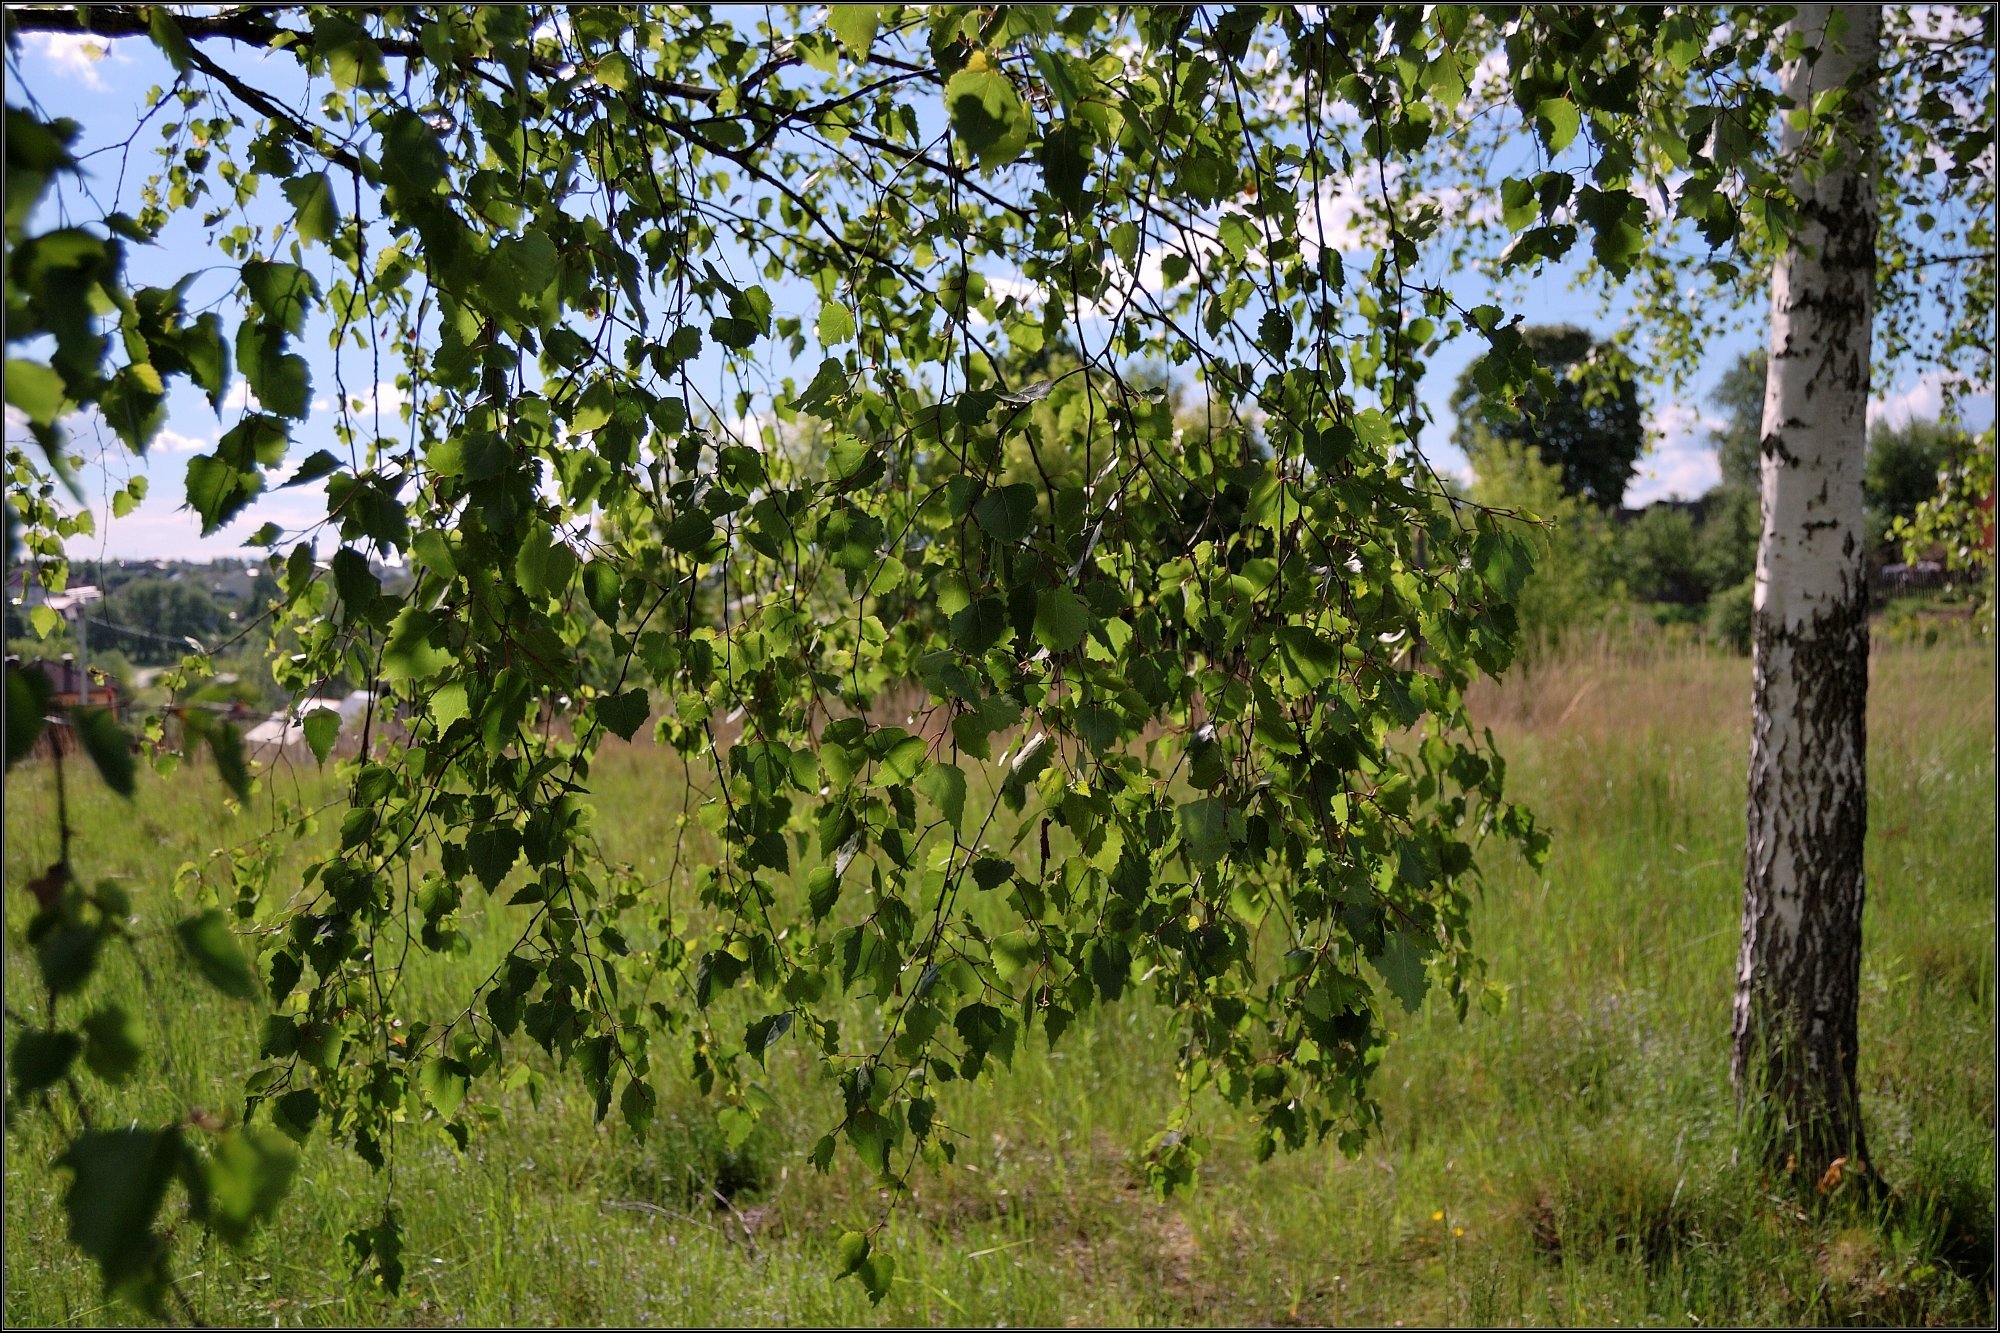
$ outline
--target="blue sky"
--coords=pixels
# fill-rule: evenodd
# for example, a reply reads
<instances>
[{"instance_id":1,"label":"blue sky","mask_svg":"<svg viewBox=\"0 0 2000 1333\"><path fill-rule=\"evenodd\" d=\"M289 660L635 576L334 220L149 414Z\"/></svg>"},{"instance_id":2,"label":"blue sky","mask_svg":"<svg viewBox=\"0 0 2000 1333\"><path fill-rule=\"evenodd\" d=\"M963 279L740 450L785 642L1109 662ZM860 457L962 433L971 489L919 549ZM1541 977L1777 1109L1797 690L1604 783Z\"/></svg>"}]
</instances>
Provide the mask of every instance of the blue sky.
<instances>
[{"instance_id":1,"label":"blue sky","mask_svg":"<svg viewBox=\"0 0 2000 1333\"><path fill-rule=\"evenodd\" d=\"M240 378L217 413L199 391L182 382L171 394L169 422L143 459L135 459L89 416L71 421L72 447L85 458L84 482L98 532L70 543L73 558L208 558L257 555L241 541L268 520L296 530L324 517L324 496L318 485L267 493L218 534L201 539L198 519L183 506L186 459L210 448L247 408ZM72 117L84 126L79 154L116 145L131 133L149 86L171 84L172 73L145 39L95 39L29 33L21 39L21 83L50 115ZM1746 292L1738 330L1716 341L1689 394L1680 397L1659 386L1646 386L1652 444L1627 495L1627 504L1703 493L1718 477L1707 434L1717 423L1707 397L1715 381L1738 356L1761 341L1764 291ZM1510 289L1502 303L1536 323L1570 322L1609 334L1620 312L1603 313L1598 294L1572 287L1573 270L1555 270ZM137 282L169 282L207 262L219 266L203 290L220 298L234 276L192 219L182 219L157 246L133 248L130 272ZM1453 420L1445 403L1452 385L1477 348L1468 340L1444 347L1432 361L1426 382L1434 423L1421 442L1427 457L1443 470L1463 472L1464 460L1448 442ZM323 340L310 329L299 347L313 365L314 411L295 431L294 458L333 444L335 366ZM1938 377L1906 375L1879 397L1875 410L1892 421L1936 414L1941 401ZM352 358L344 368L348 396L381 407L386 434L396 432L394 389L357 373ZM120 155L108 152L86 160L91 190L103 207L112 207ZM113 521L107 497L134 471L148 477L149 495L134 513ZM125 207L155 162L156 135L141 134L125 169ZM1467 303L1483 281L1453 278L1452 286ZM1992 420L1989 398L1970 414L1975 428ZM8 440L25 435L9 411ZM72 201L80 216L96 207L86 200ZM1338 215L1341 201L1331 197L1326 204Z\"/></svg>"}]
</instances>

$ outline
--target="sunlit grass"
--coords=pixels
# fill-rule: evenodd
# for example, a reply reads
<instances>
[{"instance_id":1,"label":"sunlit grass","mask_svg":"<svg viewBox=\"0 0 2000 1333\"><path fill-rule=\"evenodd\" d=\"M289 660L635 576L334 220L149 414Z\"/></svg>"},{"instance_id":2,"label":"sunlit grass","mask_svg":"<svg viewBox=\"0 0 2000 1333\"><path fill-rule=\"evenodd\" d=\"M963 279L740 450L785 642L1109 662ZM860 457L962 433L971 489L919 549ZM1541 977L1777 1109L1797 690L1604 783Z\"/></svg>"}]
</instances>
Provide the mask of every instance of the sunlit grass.
<instances>
[{"instance_id":1,"label":"sunlit grass","mask_svg":"<svg viewBox=\"0 0 2000 1333\"><path fill-rule=\"evenodd\" d=\"M1544 664L1475 700L1509 757L1512 788L1557 832L1544 872L1496 859L1475 925L1506 1010L1459 1023L1435 1003L1402 1023L1379 1075L1386 1129L1356 1160L1321 1147L1255 1166L1249 1127L1218 1102L1201 1108L1213 1149L1195 1193L1163 1204L1146 1195L1135 1149L1173 1107L1171 1018L1140 1002L1091 1015L1049 1052L1037 1036L992 1086L951 1085L959 1164L941 1174L920 1169L881 1242L898 1256L897 1284L879 1310L830 1270L837 1231L878 1217L886 1200L855 1167L817 1175L804 1156L833 1110L795 1045L775 1047L769 1079L782 1104L740 1149L731 1150L699 1096L670 1075L659 1121L637 1141L612 1116L600 1127L579 1081L550 1069L538 1107L525 1090L494 1097L467 1153L422 1126L403 1127L393 1182L315 1136L281 1218L240 1255L195 1236L178 1237L178 1266L198 1313L214 1323L1275 1323L1986 1323L1992 1319L1995 740L1990 649L1881 650L1871 689L1869 889L1862 1011L1864 1109L1888 1204L1802 1212L1739 1164L1726 1052L1741 873L1749 675L1746 661L1689 651L1637 660L1595 651ZM236 1107L258 1016L188 980L159 934L173 919L176 867L192 861L226 903L231 877L206 851L267 830L269 804L233 814L210 773L181 773L125 805L85 780L71 783L82 873L123 876L136 897L151 983L115 952L102 984L150 1015L152 1048L139 1086L110 1099L115 1114L161 1118ZM6 1322L95 1324L124 1318L64 1239L54 1117L14 1105L6 1142ZM649 879L671 879L681 784L660 752L637 747L601 760L592 778L605 849ZM20 886L55 855L45 768L15 773L7 786L8 1008L32 1018L37 1001ZM395 1300L347 1276L340 1236L373 1218L391 1192L403 1214L409 1281ZM476 926L470 955L413 963L405 982L418 1004L446 1007L491 966L519 927L496 907ZM284 851L275 885L308 858ZM310 772L285 793L313 800Z\"/></svg>"}]
</instances>

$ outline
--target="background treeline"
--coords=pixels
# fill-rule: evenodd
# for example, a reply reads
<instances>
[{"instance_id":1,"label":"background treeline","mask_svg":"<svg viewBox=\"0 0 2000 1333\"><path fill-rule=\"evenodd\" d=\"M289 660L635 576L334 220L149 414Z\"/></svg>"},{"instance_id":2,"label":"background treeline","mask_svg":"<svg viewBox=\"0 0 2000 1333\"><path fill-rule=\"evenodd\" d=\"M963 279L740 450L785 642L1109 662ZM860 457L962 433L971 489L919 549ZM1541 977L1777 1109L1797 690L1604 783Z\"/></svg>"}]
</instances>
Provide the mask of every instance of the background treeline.
<instances>
[{"instance_id":1,"label":"background treeline","mask_svg":"<svg viewBox=\"0 0 2000 1333\"><path fill-rule=\"evenodd\" d=\"M1647 444L1634 367L1619 349L1572 326L1525 326L1517 339L1467 368L1453 392L1457 442L1476 472L1466 493L1480 503L1549 521L1536 537L1544 558L1522 599L1519 616L1531 642L1545 648L1580 634L1656 625L1677 636L1700 636L1747 654L1759 526L1758 455L1766 366L1762 350L1744 355L1723 376L1711 401L1720 423L1709 430L1722 478L1709 492L1693 500L1662 500L1640 509L1622 508L1623 496ZM1865 485L1867 560L1878 609L1893 601L1895 572L1909 553L1899 527L1939 494L1941 477L1964 465L1975 447L1967 433L1943 421L1912 419L1899 424L1878 423L1870 430ZM1495 360L1511 354L1534 361L1537 387L1517 403L1498 400L1488 390L1497 379ZM1967 597L1985 571L1938 571L1902 581L1938 584L1931 596L1946 601Z\"/></svg>"}]
</instances>

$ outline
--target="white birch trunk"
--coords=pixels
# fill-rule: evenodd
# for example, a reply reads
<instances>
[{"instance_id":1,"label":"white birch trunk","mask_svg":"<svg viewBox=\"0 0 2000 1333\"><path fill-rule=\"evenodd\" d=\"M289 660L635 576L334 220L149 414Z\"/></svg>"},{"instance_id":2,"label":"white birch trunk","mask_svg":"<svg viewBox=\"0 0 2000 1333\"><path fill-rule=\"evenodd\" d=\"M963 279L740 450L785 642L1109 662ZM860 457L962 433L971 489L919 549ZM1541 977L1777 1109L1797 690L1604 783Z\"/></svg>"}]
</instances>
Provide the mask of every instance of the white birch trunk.
<instances>
[{"instance_id":1,"label":"white birch trunk","mask_svg":"<svg viewBox=\"0 0 2000 1333\"><path fill-rule=\"evenodd\" d=\"M1864 882L1867 632L1862 499L1877 221L1874 173L1877 111L1872 83L1863 83L1835 115L1841 158L1807 152L1792 173L1801 211L1794 242L1774 267L1769 365L1761 439L1762 529L1755 584L1753 721L1743 922L1733 1021L1732 1076L1775 1162L1818 1175L1843 1156L1854 1166L1867 1161L1856 1093L1857 1012ZM1880 9L1872 6L1807 4L1787 27L1820 55L1786 64L1783 89L1802 108L1879 64ZM1788 125L1781 141L1790 162L1808 136Z\"/></svg>"}]
</instances>

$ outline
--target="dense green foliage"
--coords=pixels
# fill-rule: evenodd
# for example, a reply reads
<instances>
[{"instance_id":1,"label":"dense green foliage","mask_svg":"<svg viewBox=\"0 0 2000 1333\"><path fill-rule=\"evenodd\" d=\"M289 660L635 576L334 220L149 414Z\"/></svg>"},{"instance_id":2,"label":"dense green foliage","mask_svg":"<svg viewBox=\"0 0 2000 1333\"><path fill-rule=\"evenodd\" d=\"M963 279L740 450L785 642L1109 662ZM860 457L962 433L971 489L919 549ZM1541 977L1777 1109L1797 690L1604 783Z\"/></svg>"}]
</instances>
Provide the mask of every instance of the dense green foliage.
<instances>
[{"instance_id":1,"label":"dense green foliage","mask_svg":"<svg viewBox=\"0 0 2000 1333\"><path fill-rule=\"evenodd\" d=\"M1527 445L1496 439L1475 456L1476 475L1469 493L1478 503L1513 514L1522 534L1536 546L1536 566L1517 599L1516 612L1532 655L1601 629L1625 594L1619 584L1616 539L1611 520L1587 500L1568 490L1560 468Z\"/></svg>"},{"instance_id":2,"label":"dense green foliage","mask_svg":"<svg viewBox=\"0 0 2000 1333\"><path fill-rule=\"evenodd\" d=\"M916 1178L877 1243L899 1256L895 1283L879 1310L852 1284L827 1281L839 1234L878 1209L875 1177L845 1156L822 1176L801 1155L835 1101L797 1045L773 1047L767 1084L780 1104L735 1147L694 1089L672 1079L645 1134L593 1123L593 1101L536 1046L510 1049L501 1088L474 1089L476 1134L463 1154L410 1132L398 1166L406 1282L398 1295L347 1276L337 1259L345 1231L371 1222L375 1183L366 1165L317 1134L302 1147L292 1199L242 1253L213 1245L187 1265L189 1299L216 1325L938 1325L1522 1325L1975 1326L1991 1321L1994 1064L1993 842L1964 833L1992 816L1992 649L1881 645L1871 673L1874 751L1862 1069L1878 1166L1897 1192L1892 1205L1780 1206L1740 1145L1724 1069L1740 849L1746 716L1747 661L1697 650L1628 659L1588 644L1471 701L1509 755L1512 787L1556 828L1547 867L1496 865L1472 925L1507 1004L1499 1013L1390 1012L1381 1131L1357 1161L1330 1151L1256 1165L1253 1128L1210 1090L1195 1098L1195 1122L1210 1142L1199 1189L1161 1202L1146 1196L1135 1149L1180 1096L1167 1060L1177 1018L1147 999L1086 1014L1053 1050L1025 1042L1009 1078L957 1086L958 1164ZM107 959L88 999L123 1004L141 1022L145 1059L136 1077L103 1097L104 1118L144 1122L233 1107L260 1015L197 985L160 1004L123 951ZM158 917L176 910L175 867L261 832L264 818L202 770L142 785L135 805L81 783L75 809L98 873L131 883L139 911ZM12 1129L4 1234L8 1326L112 1322L92 1266L66 1241L54 1119L23 1115ZM610 851L651 879L668 875L685 790L671 755L638 743L605 751L593 787ZM471 954L413 956L404 986L443 1012L512 945L515 909L493 902L468 917ZM50 769L10 774L5 845L7 882L33 877L52 855ZM339 834L326 816L302 844L283 849L275 874L294 875ZM159 982L179 968L171 938L147 938L136 956ZM307 760L273 780L308 797L337 794ZM15 924L8 973L36 972Z\"/></svg>"},{"instance_id":3,"label":"dense green foliage","mask_svg":"<svg viewBox=\"0 0 2000 1333\"><path fill-rule=\"evenodd\" d=\"M106 610L119 623L141 633L134 650L148 659L178 662L187 645L181 642L178 652L169 644L189 638L210 642L225 623L224 615L209 592L197 583L144 577L126 584L107 600Z\"/></svg>"},{"instance_id":4,"label":"dense green foliage","mask_svg":"<svg viewBox=\"0 0 2000 1333\"><path fill-rule=\"evenodd\" d=\"M1922 504L1938 495L1944 475L1970 459L1973 443L1965 433L1941 422L1918 418L1896 425L1878 423L1870 430L1864 487L1867 531L1871 554L1879 561L1893 560L1898 553L1892 546L1891 535L1898 524L1907 524Z\"/></svg>"},{"instance_id":5,"label":"dense green foliage","mask_svg":"<svg viewBox=\"0 0 2000 1333\"><path fill-rule=\"evenodd\" d=\"M485 1101L531 1047L578 1079L595 1113L646 1133L670 1078L715 1096L732 1145L777 1113L769 1062L800 1049L836 1095L803 1147L822 1171L843 1154L895 1191L920 1160L950 1161L960 1091L1137 989L1173 1016L1180 1107L1146 1145L1153 1186L1185 1184L1202 1154L1186 1108L1212 1088L1247 1115L1258 1156L1331 1138L1352 1152L1381 1119L1372 1085L1392 1003L1415 1010L1436 982L1461 1016L1481 989L1468 921L1496 842L1546 849L1464 701L1476 678L1509 666L1532 545L1507 519L1447 495L1416 451L1426 351L1461 336L1488 352L1482 388L1504 402L1548 381L1499 304L1464 305L1419 262L1454 245L1443 209L1405 206L1429 151L1463 151L1481 53L1507 52L1502 124L1552 165L1500 189L1510 272L1588 247L1610 275L1647 270L1649 228L1696 226L1718 279L1786 234L1784 174L1764 159L1774 18L1745 8L1717 46L1710 11L1005 8L857 6L811 15L607 8L172 10L10 9L7 23L144 38L177 72L148 109L165 150L132 204L73 194L76 126L7 106L7 393L43 451L9 450L8 529L59 587L63 540L94 522L61 505L65 419L89 405L135 451L162 429L168 382L194 384L219 408L239 377L257 402L186 468L189 503L212 533L270 488L323 484L325 520L252 538L279 558L280 681L300 697L343 679L384 691L357 729L316 710L302 728L320 761L348 741L335 843L283 881L272 868L321 813L264 785L270 836L185 876L171 928L188 972L263 1016L238 1116L93 1127L88 1108L141 1054L124 1016L80 1007L86 979L133 932L129 897L89 869L90 844L60 807L57 859L31 882L44 1004L11 1034L16 1105L61 1100L72 1234L112 1288L159 1314L174 1291L168 1202L235 1244L278 1206L298 1142L326 1134L380 1170L378 1208L346 1235L350 1257L393 1290L405 1275L395 1161L413 1136L466 1148ZM683 759L688 795L663 877L611 854L593 802L600 745L649 732ZM318 387L302 340L321 337L405 399L392 415L337 386L337 451L291 449ZM474 921L505 905L517 930L488 969L439 1011L403 984L414 959L464 957ZM1368 244L1336 249L1320 202L1359 157L1370 165ZM190 227L214 246L163 285L127 280L128 252ZM114 789L133 788L127 738L101 713L67 718ZM235 732L193 709L183 719L241 800L254 782ZM883 1298L895 1264L859 1229L841 1238L838 1267ZM45 711L9 682L10 763ZM1204 426L1192 446L1166 382L1194 378ZM1021 369L1068 339L1078 364L1036 379ZM1655 220L1639 191L1671 178L1678 211ZM1072 468L1036 460L1051 410ZM381 580L369 557L394 555L410 578Z\"/></svg>"},{"instance_id":6,"label":"dense green foliage","mask_svg":"<svg viewBox=\"0 0 2000 1333\"><path fill-rule=\"evenodd\" d=\"M1736 359L1720 377L1713 399L1722 416L1708 433L1721 473L1720 482L1694 501L1662 502L1619 514L1617 522L1585 512L1554 467L1525 467L1517 450L1487 448L1473 454L1477 480L1469 493L1483 505L1532 512L1553 526L1535 539L1544 554L1517 604L1521 625L1533 639L1554 642L1580 628L1617 622L1622 605L1664 624L1702 625L1715 641L1748 653L1750 604L1759 531L1759 451L1766 355L1758 350ZM1896 425L1878 422L1870 432L1863 492L1870 568L1943 554L1943 538L1925 537L1909 547L1897 533L1915 533L1914 518L1921 504L1936 507L1941 486L1969 497L1960 504L1964 563L1977 587L1978 551L1987 531L1980 506L1988 492L1967 468L1977 468L1978 446L1965 432L1941 421L1916 417ZM1470 391L1471 372L1460 381L1460 437L1491 434Z\"/></svg>"},{"instance_id":7,"label":"dense green foliage","mask_svg":"<svg viewBox=\"0 0 2000 1333\"><path fill-rule=\"evenodd\" d=\"M1454 440L1479 467L1481 457L1502 442L1534 450L1544 462L1559 469L1565 493L1583 498L1605 510L1617 509L1647 442L1634 369L1616 347L1596 341L1587 330L1572 326L1527 326L1517 331L1536 372L1530 386L1513 400L1494 394L1495 385L1507 382L1491 357L1475 361L1462 373L1450 400L1459 424Z\"/></svg>"}]
</instances>

